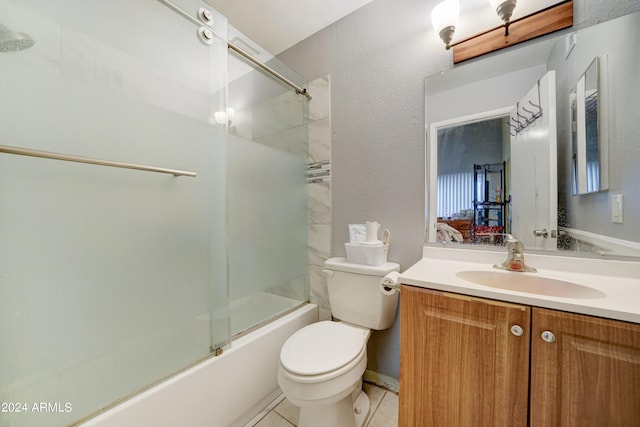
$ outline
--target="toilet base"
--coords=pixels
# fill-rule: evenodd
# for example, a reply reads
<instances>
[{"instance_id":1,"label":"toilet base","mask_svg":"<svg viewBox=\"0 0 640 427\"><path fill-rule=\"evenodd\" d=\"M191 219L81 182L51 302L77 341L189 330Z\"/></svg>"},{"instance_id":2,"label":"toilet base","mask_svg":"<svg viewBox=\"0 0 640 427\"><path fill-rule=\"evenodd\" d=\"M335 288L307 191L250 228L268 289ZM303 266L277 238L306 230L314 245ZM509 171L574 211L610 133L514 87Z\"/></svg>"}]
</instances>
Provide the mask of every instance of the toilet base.
<instances>
[{"instance_id":1,"label":"toilet base","mask_svg":"<svg viewBox=\"0 0 640 427\"><path fill-rule=\"evenodd\" d=\"M353 407L355 418L355 427L363 427L369 415L371 406L369 397L361 389L360 393L354 403Z\"/></svg>"},{"instance_id":2,"label":"toilet base","mask_svg":"<svg viewBox=\"0 0 640 427\"><path fill-rule=\"evenodd\" d=\"M352 395L351 393L336 403L329 405L312 406L308 407L300 408L299 423L299 427L325 427L329 426L352 427L363 427L370 411L370 401L367 395L361 390L354 402Z\"/></svg>"}]
</instances>

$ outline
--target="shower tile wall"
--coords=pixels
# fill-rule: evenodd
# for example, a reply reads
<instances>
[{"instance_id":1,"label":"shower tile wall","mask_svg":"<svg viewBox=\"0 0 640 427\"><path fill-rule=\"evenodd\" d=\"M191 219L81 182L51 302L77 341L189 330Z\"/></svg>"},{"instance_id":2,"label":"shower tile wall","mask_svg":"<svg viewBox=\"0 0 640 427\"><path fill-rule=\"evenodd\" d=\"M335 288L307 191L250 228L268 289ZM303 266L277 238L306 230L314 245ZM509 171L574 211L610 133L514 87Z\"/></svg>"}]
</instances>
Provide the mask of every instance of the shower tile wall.
<instances>
[{"instance_id":1,"label":"shower tile wall","mask_svg":"<svg viewBox=\"0 0 640 427\"><path fill-rule=\"evenodd\" d=\"M309 244L309 256L310 300L320 307L320 320L330 319L330 308L326 282L326 278L322 272L324 261L330 257L331 194L330 189L330 181L309 184L309 214L308 218L309 230L308 240ZM330 98L330 77L326 76L310 82L309 90L314 99L309 101L308 149L309 163L330 160L331 143Z\"/></svg>"}]
</instances>

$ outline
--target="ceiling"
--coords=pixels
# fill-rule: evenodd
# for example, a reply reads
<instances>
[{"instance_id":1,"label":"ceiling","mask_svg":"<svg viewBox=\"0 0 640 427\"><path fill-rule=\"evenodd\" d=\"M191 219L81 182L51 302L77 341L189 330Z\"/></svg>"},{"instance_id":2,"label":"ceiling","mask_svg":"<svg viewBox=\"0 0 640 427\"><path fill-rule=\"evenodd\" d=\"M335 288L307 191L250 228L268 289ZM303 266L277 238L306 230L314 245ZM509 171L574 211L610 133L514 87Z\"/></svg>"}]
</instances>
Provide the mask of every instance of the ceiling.
<instances>
[{"instance_id":1,"label":"ceiling","mask_svg":"<svg viewBox=\"0 0 640 427\"><path fill-rule=\"evenodd\" d=\"M229 23L270 53L276 55L372 1L373 0L204 0L229 19Z\"/></svg>"},{"instance_id":2,"label":"ceiling","mask_svg":"<svg viewBox=\"0 0 640 427\"><path fill-rule=\"evenodd\" d=\"M372 1L373 0L204 0L228 18L230 24L272 55L276 55ZM497 26L502 23L489 4L489 0L465 0L460 2L461 15L454 37L454 42L461 39ZM512 19L516 19L560 2L563 0L519 0ZM425 8L425 27L431 27L429 14L431 9L441 0L424 0Z\"/></svg>"}]
</instances>

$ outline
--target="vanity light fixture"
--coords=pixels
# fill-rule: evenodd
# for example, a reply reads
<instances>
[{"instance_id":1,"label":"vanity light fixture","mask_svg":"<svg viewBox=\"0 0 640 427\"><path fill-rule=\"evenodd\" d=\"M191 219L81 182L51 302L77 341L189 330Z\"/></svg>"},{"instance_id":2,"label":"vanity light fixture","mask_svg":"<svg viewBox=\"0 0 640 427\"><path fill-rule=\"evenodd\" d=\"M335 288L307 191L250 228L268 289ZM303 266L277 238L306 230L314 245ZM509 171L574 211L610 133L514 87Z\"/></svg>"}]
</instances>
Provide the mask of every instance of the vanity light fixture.
<instances>
[{"instance_id":1,"label":"vanity light fixture","mask_svg":"<svg viewBox=\"0 0 640 427\"><path fill-rule=\"evenodd\" d=\"M458 0L445 0L435 6L431 13L432 25L443 41L447 50L451 47L450 43L452 39L459 17L459 4ZM504 23L505 31L505 36L507 36L509 23L517 2L517 0L489 0L492 7Z\"/></svg>"},{"instance_id":2,"label":"vanity light fixture","mask_svg":"<svg viewBox=\"0 0 640 427\"><path fill-rule=\"evenodd\" d=\"M504 23L505 31L505 36L509 35L508 29L510 23L510 19L516 6L517 0L489 0L492 7L496 12L499 17L501 18Z\"/></svg>"},{"instance_id":3,"label":"vanity light fixture","mask_svg":"<svg viewBox=\"0 0 640 427\"><path fill-rule=\"evenodd\" d=\"M431 14L433 27L445 44L447 50L453 47L453 60L454 64L470 59L560 30L571 27L573 23L573 0L565 0L551 6L515 20L511 20L517 0L489 0L491 5L502 20L504 24L479 34L451 43L459 15L459 7L458 0L445 0L434 7Z\"/></svg>"},{"instance_id":4,"label":"vanity light fixture","mask_svg":"<svg viewBox=\"0 0 640 427\"><path fill-rule=\"evenodd\" d=\"M459 16L459 4L458 0L445 0L434 7L431 13L432 25L445 44L447 50L451 48L450 43L453 37Z\"/></svg>"}]
</instances>

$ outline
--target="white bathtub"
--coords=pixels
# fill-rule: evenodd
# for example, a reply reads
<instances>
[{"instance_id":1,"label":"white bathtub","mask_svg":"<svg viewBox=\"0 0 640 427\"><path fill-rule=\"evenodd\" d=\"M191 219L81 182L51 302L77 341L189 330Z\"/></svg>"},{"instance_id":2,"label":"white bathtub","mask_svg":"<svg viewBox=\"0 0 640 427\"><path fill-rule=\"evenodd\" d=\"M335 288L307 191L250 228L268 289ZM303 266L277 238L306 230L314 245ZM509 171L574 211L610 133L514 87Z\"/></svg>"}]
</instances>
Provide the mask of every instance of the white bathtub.
<instances>
[{"instance_id":1,"label":"white bathtub","mask_svg":"<svg viewBox=\"0 0 640 427\"><path fill-rule=\"evenodd\" d=\"M289 336L299 329L318 320L318 307L313 304L308 304L233 341L230 349L224 351L221 356L210 358L195 366L118 405L79 425L81 427L140 427L144 426L165 427L185 426L194 427L240 427L253 418L263 408L281 393L276 382L280 348Z\"/></svg>"}]
</instances>

